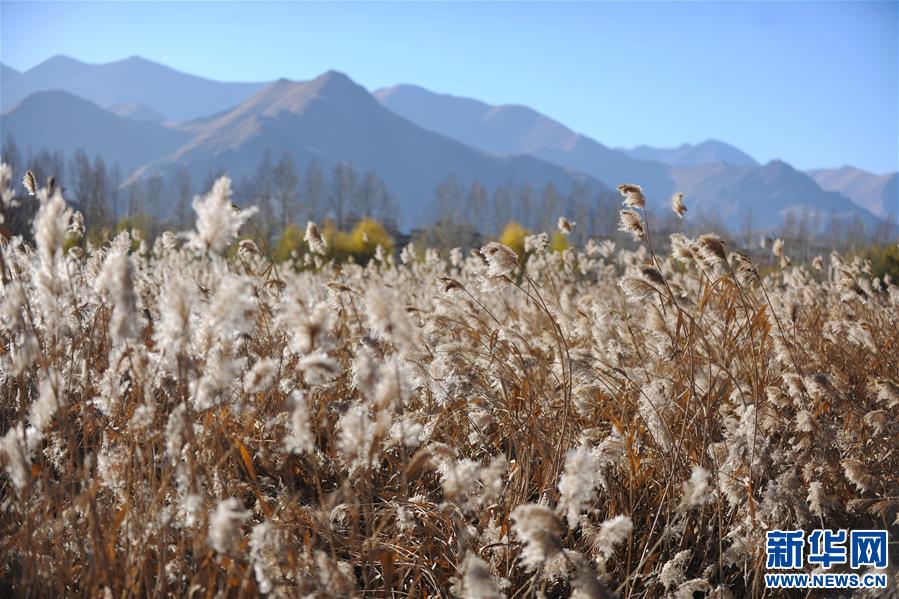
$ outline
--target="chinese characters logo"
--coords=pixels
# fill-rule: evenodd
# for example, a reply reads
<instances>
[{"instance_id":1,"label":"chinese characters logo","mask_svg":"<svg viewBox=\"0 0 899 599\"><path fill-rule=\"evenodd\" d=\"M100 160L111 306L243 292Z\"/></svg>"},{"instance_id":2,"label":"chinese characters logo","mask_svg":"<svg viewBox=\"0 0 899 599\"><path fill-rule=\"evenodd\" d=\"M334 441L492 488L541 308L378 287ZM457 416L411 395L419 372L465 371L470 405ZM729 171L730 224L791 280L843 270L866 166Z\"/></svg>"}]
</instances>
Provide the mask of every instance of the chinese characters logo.
<instances>
[{"instance_id":1,"label":"chinese characters logo","mask_svg":"<svg viewBox=\"0 0 899 599\"><path fill-rule=\"evenodd\" d=\"M886 568L888 559L888 534L886 530L855 530L847 532L846 530L814 529L805 539L805 532L801 530L778 530L768 531L766 547L768 569L801 569L805 563L828 570L833 566L849 563L852 569L871 567L879 569ZM809 549L806 554L806 541Z\"/></svg>"}]
</instances>

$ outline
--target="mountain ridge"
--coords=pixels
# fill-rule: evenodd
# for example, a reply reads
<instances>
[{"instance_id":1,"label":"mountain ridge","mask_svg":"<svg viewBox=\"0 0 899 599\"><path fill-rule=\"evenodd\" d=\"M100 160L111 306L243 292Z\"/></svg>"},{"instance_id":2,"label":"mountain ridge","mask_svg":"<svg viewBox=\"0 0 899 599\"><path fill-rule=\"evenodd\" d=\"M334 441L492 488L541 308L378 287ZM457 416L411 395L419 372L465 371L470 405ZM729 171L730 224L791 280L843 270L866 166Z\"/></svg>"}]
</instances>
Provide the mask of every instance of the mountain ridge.
<instances>
[{"instance_id":1,"label":"mountain ridge","mask_svg":"<svg viewBox=\"0 0 899 599\"><path fill-rule=\"evenodd\" d=\"M221 82L185 73L137 56L132 56L121 60L96 64L86 63L65 55L56 55L4 82L0 108L5 113L27 96L39 91L62 90L91 101L101 106L141 102L172 121L184 121L229 108L243 100L246 96L262 87L261 83Z\"/></svg>"},{"instance_id":2,"label":"mountain ridge","mask_svg":"<svg viewBox=\"0 0 899 599\"><path fill-rule=\"evenodd\" d=\"M774 160L763 166L735 147L713 140L694 145L685 144L671 151L646 147L635 157L630 150L614 150L535 111L514 105L494 106L476 100L432 92L419 86L400 84L377 90L374 95L386 106L420 125L489 151L514 149L550 162L588 173L610 186L627 182L638 183L643 187L649 206L665 211L671 193L683 192L693 215L704 212L707 216L721 219L731 229L740 226L742 220L763 206L770 216L756 216L757 220L770 228L783 218L785 211L829 213L836 211L848 216L853 211L869 224L878 219L866 209L845 198L841 201L817 185L815 181L783 162ZM510 113L528 118L497 118ZM552 130L553 136L541 136L539 132ZM727 157L738 164L732 165L721 159ZM724 193L733 206L721 201ZM672 163L650 159L654 156Z\"/></svg>"},{"instance_id":3,"label":"mountain ridge","mask_svg":"<svg viewBox=\"0 0 899 599\"><path fill-rule=\"evenodd\" d=\"M899 223L899 177L899 173L893 172L879 175L851 166L847 165L836 169L815 169L807 171L808 175L816 181L823 189L840 193L878 216Z\"/></svg>"},{"instance_id":4,"label":"mountain ridge","mask_svg":"<svg viewBox=\"0 0 899 599\"><path fill-rule=\"evenodd\" d=\"M0 130L5 138L10 135L24 148L30 148L36 151L45 148L70 153L82 147L91 155L98 155L109 164L116 162L127 172L163 153L171 151L186 141L186 134L150 121L141 121L115 115L94 103L64 91L40 91L29 96L17 104L11 111L0 115ZM142 143L133 143L138 138Z\"/></svg>"},{"instance_id":5,"label":"mountain ridge","mask_svg":"<svg viewBox=\"0 0 899 599\"><path fill-rule=\"evenodd\" d=\"M449 176L455 176L463 186L476 180L489 189L511 182L541 186L551 182L562 191L572 190L574 185L583 185L593 193L612 195L611 190L586 175L544 162L532 156L495 156L422 128L388 110L361 86L342 73L329 71L309 81L299 82L282 79L271 83L229 111L184 126L182 130L192 137L171 154L145 165L133 177L141 177L156 172L167 172L182 165L199 174L215 166L222 166L235 179L252 174L261 155L268 149L274 156L287 151L300 165L316 160L325 169L340 163L351 163L362 171L374 171L397 196L400 210L399 222L408 226L421 226L433 219L432 206L422 199L432 197L435 187Z\"/></svg>"},{"instance_id":6,"label":"mountain ridge","mask_svg":"<svg viewBox=\"0 0 899 599\"><path fill-rule=\"evenodd\" d=\"M658 148L645 145L640 145L633 148L618 148L618 150L636 159L657 161L674 166L686 167L713 162L721 162L734 166L761 166L758 162L746 153L731 145L714 139L710 139L696 144L684 143L675 148Z\"/></svg>"},{"instance_id":7,"label":"mountain ridge","mask_svg":"<svg viewBox=\"0 0 899 599\"><path fill-rule=\"evenodd\" d=\"M611 188L625 182L640 182L650 199L659 203L664 202L675 190L665 165L635 159L614 150L528 107L516 104L493 106L474 99L432 92L419 86L401 84L374 91L373 95L387 107L420 126L489 152L505 154L530 154L540 159L589 174Z\"/></svg>"},{"instance_id":8,"label":"mountain ridge","mask_svg":"<svg viewBox=\"0 0 899 599\"><path fill-rule=\"evenodd\" d=\"M692 215L707 211L734 227L741 216L763 207L779 219L786 208L850 213L854 205L865 222L888 213L896 182L854 169L865 175L827 175L836 168L802 173L777 160L762 166L736 147L714 140L671 148L614 149L522 104L491 105L476 99L436 93L416 85L401 84L369 92L346 75L332 69L308 81L277 80L266 83L224 83L187 74L136 56L94 66L59 54L22 73L2 65L4 123L14 123L7 117L29 99L45 106L47 98L64 98L45 122L33 115L26 131L46 130L27 142L72 147L73 130L89 136L90 128L77 129L57 117L71 110L83 115L78 120L119 131L82 144L105 157L119 158L132 171L132 180L156 172L165 172L183 163L197 175L223 166L236 178L250 174L264 151L289 152L301 163L317 161L328 167L344 161L379 172L403 199L404 219L420 222L411 205L432 196L435 183L455 173L464 183L477 179L493 187L513 180L539 186L549 182L564 189L583 184L603 193L623 182L640 183L653 209L667 210L668 197L676 191L684 192ZM29 94L9 108L10 100L29 88L58 84L66 96ZM136 153L120 140L124 136L152 140ZM86 88L92 97L85 98L70 90ZM91 109L72 101L72 97L90 103ZM846 205L831 194L855 201ZM158 109L162 95L168 111ZM60 134L54 142L46 128ZM4 126L4 135L18 127Z\"/></svg>"}]
</instances>

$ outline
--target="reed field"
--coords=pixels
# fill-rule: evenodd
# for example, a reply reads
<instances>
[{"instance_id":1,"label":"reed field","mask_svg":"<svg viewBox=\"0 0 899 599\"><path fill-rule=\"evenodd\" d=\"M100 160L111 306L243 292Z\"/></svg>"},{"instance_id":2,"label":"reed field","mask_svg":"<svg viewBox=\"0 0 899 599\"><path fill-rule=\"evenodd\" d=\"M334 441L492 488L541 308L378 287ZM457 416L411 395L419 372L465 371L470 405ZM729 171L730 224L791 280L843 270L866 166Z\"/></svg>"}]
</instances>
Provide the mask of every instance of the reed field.
<instances>
[{"instance_id":1,"label":"reed field","mask_svg":"<svg viewBox=\"0 0 899 599\"><path fill-rule=\"evenodd\" d=\"M237 210L227 177L194 202L195 228L146 240L126 231L98 247L82 237L85 226L59 190L25 177L34 205L33 242L9 236L0 243L0 467L0 595L24 597L431 597L724 598L775 596L764 584L766 531L777 529L889 529L896 539L899 505L899 288L888 276L878 279L864 260L831 253L801 265L776 241L770 266L762 268L715 236L655 238L640 187L623 184L620 226L635 243L591 242L551 249L549 240L578 226L560 218L558 230L528 236L520 253L494 241L468 253L408 246L396 252L379 249L365 264L331 259L326 237L310 222L301 253L275 263L268 248L240 236L252 226L253 209ZM887 590L857 591L855 596L895 595L899 579L893 557ZM3 168L3 206L11 204L15 183ZM675 197L671 209L683 216L684 199Z\"/></svg>"}]
</instances>

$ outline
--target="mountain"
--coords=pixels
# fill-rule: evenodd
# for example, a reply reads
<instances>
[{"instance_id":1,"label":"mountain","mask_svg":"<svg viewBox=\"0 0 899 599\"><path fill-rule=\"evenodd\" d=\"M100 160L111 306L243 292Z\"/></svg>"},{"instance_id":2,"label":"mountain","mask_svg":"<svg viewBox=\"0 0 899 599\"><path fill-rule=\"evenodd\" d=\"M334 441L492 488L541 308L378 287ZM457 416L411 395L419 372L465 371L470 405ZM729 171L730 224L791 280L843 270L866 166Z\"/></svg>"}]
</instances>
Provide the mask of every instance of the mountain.
<instances>
[{"instance_id":1,"label":"mountain","mask_svg":"<svg viewBox=\"0 0 899 599\"><path fill-rule=\"evenodd\" d=\"M430 201L437 185L451 174L464 186L476 179L489 190L507 183L529 183L538 189L551 182L564 194L580 183L590 192L612 194L607 188L591 178L528 156L503 157L491 155L422 128L386 109L370 94L343 74L331 70L311 81L296 82L283 79L270 84L231 110L183 125L182 129L191 138L173 153L142 168L135 176L170 171L183 165L201 178L211 169L222 167L235 179L253 174L263 153L268 149L275 156L288 151L300 166L315 159L325 169L342 162L352 163L360 172L372 170L382 179L398 200L400 226L418 226L431 222L434 216Z\"/></svg>"},{"instance_id":2,"label":"mountain","mask_svg":"<svg viewBox=\"0 0 899 599\"><path fill-rule=\"evenodd\" d=\"M743 229L749 223L756 231L766 231L779 227L790 212L799 220L808 213L812 225L822 230L833 216L845 219L859 216L867 227L875 226L879 219L837 192L822 190L810 177L782 161L776 160L760 167L733 167L720 162L703 164L692 167L673 169L672 173L679 188L691 190L685 199L691 214L712 215L731 230Z\"/></svg>"},{"instance_id":3,"label":"mountain","mask_svg":"<svg viewBox=\"0 0 899 599\"><path fill-rule=\"evenodd\" d=\"M339 163L352 163L360 173L372 170L394 194L400 209L399 225L407 228L432 222L434 188L452 174L463 187L477 179L489 192L506 183L528 183L538 191L551 182L562 195L581 185L594 197L625 181L642 185L652 209L667 214L667 200L674 191L684 192L691 219L713 218L734 229L752 220L755 230L777 228L788 213L814 213L825 219L834 214L876 223L874 214L887 215L896 200L896 176L882 178L863 172L812 172L814 179L779 161L761 166L737 149L714 140L665 151L644 147L621 151L610 148L522 105L492 106L476 100L435 93L407 84L376 91L374 96L342 74L332 71L306 82L280 80L266 85L221 83L187 75L139 58L92 66L65 57L55 57L23 73L4 66L2 76L4 104L30 87L57 86L84 94L90 101L64 91L40 91L9 107L0 121L0 136L13 135L22 148L72 151L80 146L110 162L118 162L131 181L156 173L169 173L184 165L197 181L222 167L236 180L253 176L264 152L291 154L300 168L315 160L326 170Z\"/></svg>"},{"instance_id":4,"label":"mountain","mask_svg":"<svg viewBox=\"0 0 899 599\"><path fill-rule=\"evenodd\" d=\"M635 159L661 162L673 166L686 167L715 162L722 162L732 166L758 166L758 162L747 154L732 146L715 140L708 140L695 145L685 143L676 148L664 149L643 145L630 149L618 149L622 152Z\"/></svg>"},{"instance_id":5,"label":"mountain","mask_svg":"<svg viewBox=\"0 0 899 599\"><path fill-rule=\"evenodd\" d=\"M13 137L22 149L30 148L35 151L45 148L69 154L79 148L84 148L90 156L99 155L110 165L117 162L125 173L148 161L176 150L189 137L186 133L167 128L151 121L139 121L114 115L93 103L63 91L47 91L32 94L7 113L0 115L0 135Z\"/></svg>"},{"instance_id":6,"label":"mountain","mask_svg":"<svg viewBox=\"0 0 899 599\"><path fill-rule=\"evenodd\" d=\"M125 118L129 118L134 120L155 122L161 124L165 122L165 117L146 104L138 102L133 103L117 104L105 108L111 113Z\"/></svg>"},{"instance_id":7,"label":"mountain","mask_svg":"<svg viewBox=\"0 0 899 599\"><path fill-rule=\"evenodd\" d=\"M6 86L14 83L17 78L21 76L20 72L4 64L0 63L0 95L2 95L5 91Z\"/></svg>"},{"instance_id":8,"label":"mountain","mask_svg":"<svg viewBox=\"0 0 899 599\"><path fill-rule=\"evenodd\" d=\"M672 150L658 150L644 146L630 150L613 150L527 107L511 105L493 106L476 100L437 93L412 85L399 85L378 90L374 94L383 105L423 127L495 154L523 153L592 175L610 187L626 181L642 185L650 207L667 213L667 200L674 191L684 192L691 219L702 218L720 221L730 229L742 227L750 217L758 230L778 228L788 213L816 213L825 219L834 214L846 217L859 216L866 224L876 224L877 218L838 193L824 191L810 178L780 160L761 166L743 152L726 144L711 140L694 146L687 144Z\"/></svg>"},{"instance_id":9,"label":"mountain","mask_svg":"<svg viewBox=\"0 0 899 599\"><path fill-rule=\"evenodd\" d=\"M897 184L899 173L894 172L882 175L878 175L850 166L845 166L838 169L819 169L806 172L809 176L817 182L822 189L837 192L849 198L858 205L865 208L877 216L899 222L899 188Z\"/></svg>"},{"instance_id":10,"label":"mountain","mask_svg":"<svg viewBox=\"0 0 899 599\"><path fill-rule=\"evenodd\" d=\"M675 189L666 165L656 162L635 159L621 152L609 148L595 140L577 133L560 123L525 106L511 105L493 106L477 100L436 93L414 85L398 85L374 91L374 96L387 108L422 127L496 155L528 154L546 161L589 174L610 187L632 182L641 184L651 201L665 202Z\"/></svg>"},{"instance_id":11,"label":"mountain","mask_svg":"<svg viewBox=\"0 0 899 599\"><path fill-rule=\"evenodd\" d=\"M122 104L142 103L175 122L197 118L232 108L263 87L263 83L223 83L183 73L160 64L137 57L101 64L87 64L69 57L57 55L24 72L7 77L5 68L3 75L3 92L0 101L0 110L6 112L26 97L38 91L57 90L65 91L103 106Z\"/></svg>"}]
</instances>

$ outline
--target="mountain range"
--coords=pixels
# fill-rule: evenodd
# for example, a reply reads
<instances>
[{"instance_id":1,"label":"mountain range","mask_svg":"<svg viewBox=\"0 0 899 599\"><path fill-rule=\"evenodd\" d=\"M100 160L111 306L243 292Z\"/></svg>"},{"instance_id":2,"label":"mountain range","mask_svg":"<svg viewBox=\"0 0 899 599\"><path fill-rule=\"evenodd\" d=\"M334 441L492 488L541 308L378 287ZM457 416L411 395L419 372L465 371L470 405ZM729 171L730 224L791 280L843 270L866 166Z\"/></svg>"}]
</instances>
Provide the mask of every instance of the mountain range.
<instances>
[{"instance_id":1,"label":"mountain range","mask_svg":"<svg viewBox=\"0 0 899 599\"><path fill-rule=\"evenodd\" d=\"M613 195L610 190L591 178L529 156L494 156L443 136L425 130L382 106L363 88L341 73L330 71L308 82L281 80L271 83L232 109L211 117L184 124L181 128L191 138L173 153L148 164L135 173L137 177L157 172L164 173L184 166L198 175L222 166L234 178L253 174L261 155L268 149L276 156L287 151L299 165L315 160L326 169L344 161L353 164L358 170L375 172L399 200L399 222L412 227L427 223L433 215L428 213L429 204L419 200L433 196L435 187L450 174L465 185L477 180L490 190L510 181L540 186L551 183L565 193L578 183L590 191Z\"/></svg>"},{"instance_id":2,"label":"mountain range","mask_svg":"<svg viewBox=\"0 0 899 599\"><path fill-rule=\"evenodd\" d=\"M84 148L90 156L99 155L108 164L118 163L124 173L129 173L147 162L175 151L189 139L189 135L183 131L149 120L139 120L105 110L96 104L64 91L41 91L31 95L17 105L10 113L0 116L0 132L5 140L9 135L17 142L36 150L46 148L70 154L79 148Z\"/></svg>"},{"instance_id":3,"label":"mountain range","mask_svg":"<svg viewBox=\"0 0 899 599\"><path fill-rule=\"evenodd\" d=\"M734 166L758 166L758 162L754 160L751 156L732 146L715 140L707 140L696 145L685 143L676 148L655 148L645 145L641 145L631 149L619 148L620 151L636 159L657 161L674 166L690 167L713 162L720 162Z\"/></svg>"},{"instance_id":4,"label":"mountain range","mask_svg":"<svg viewBox=\"0 0 899 599\"><path fill-rule=\"evenodd\" d=\"M641 146L632 150L615 150L570 129L560 123L525 106L511 105L493 106L477 100L436 93L414 85L398 85L374 91L374 95L386 106L421 126L496 154L523 153L590 174L611 187L625 181L639 182L652 205L660 209L674 192L683 192L695 214L713 215L732 230L750 225L757 229L771 229L780 225L787 213L817 212L823 217L837 216L847 218L857 215L870 227L887 212L875 215L867 208L843 195L823 190L807 175L778 160L762 166L741 150L722 142L711 140L695 145L685 144L675 149L658 149Z\"/></svg>"},{"instance_id":5,"label":"mountain range","mask_svg":"<svg viewBox=\"0 0 899 599\"><path fill-rule=\"evenodd\" d=\"M88 64L66 56L56 55L22 73L5 66L0 74L0 110L6 112L28 96L39 91L62 90L90 101L104 108L124 104L145 104L169 120L182 121L201 117L233 107L263 87L266 83L225 83L187 74L136 56L105 64Z\"/></svg>"},{"instance_id":6,"label":"mountain range","mask_svg":"<svg viewBox=\"0 0 899 599\"><path fill-rule=\"evenodd\" d=\"M876 175L848 165L838 169L823 169L813 170L808 173L819 185L822 189L839 193L849 198L854 202L879 216L896 220L899 212L897 181L899 175L895 172L882 175Z\"/></svg>"},{"instance_id":7,"label":"mountain range","mask_svg":"<svg viewBox=\"0 0 899 599\"><path fill-rule=\"evenodd\" d=\"M779 160L762 165L737 148L715 140L668 149L643 146L613 149L523 105L493 106L477 100L440 94L412 85L398 85L369 92L342 73L330 71L304 83L283 79L268 83L223 83L186 74L138 57L95 66L58 55L22 73L4 65L0 71L0 137L12 136L20 147L69 151L79 146L123 167L128 181L185 167L198 178L222 166L235 178L252 174L264 151L291 153L299 166L314 160L324 167L347 161L363 171L372 170L386 183L398 200L401 226L412 227L429 223L435 218L429 201L437 184L451 174L465 185L477 180L489 190L507 183L528 183L538 189L550 183L564 193L578 186L593 194L613 195L610 190L624 181L642 184L652 208L663 209L672 193L684 192L692 217L712 215L732 230L751 224L756 231L777 228L789 212L816 212L819 217L859 218L869 227L886 218L898 218L897 174L876 175L850 167L804 173Z\"/></svg>"}]
</instances>

